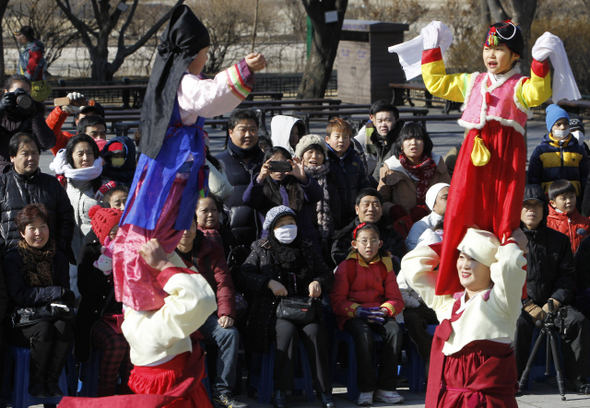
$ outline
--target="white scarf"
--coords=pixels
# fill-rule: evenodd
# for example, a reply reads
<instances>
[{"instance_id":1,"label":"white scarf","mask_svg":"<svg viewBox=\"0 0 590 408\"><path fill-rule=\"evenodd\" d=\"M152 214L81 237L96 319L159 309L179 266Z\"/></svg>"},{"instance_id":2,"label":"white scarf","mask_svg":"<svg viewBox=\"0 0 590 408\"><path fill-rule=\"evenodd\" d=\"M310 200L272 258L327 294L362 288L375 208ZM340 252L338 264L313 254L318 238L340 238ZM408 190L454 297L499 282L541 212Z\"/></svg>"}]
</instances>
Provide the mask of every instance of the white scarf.
<instances>
[{"instance_id":1,"label":"white scarf","mask_svg":"<svg viewBox=\"0 0 590 408\"><path fill-rule=\"evenodd\" d=\"M103 159L99 157L96 159L91 167L75 169L68 164L66 160L66 149L60 149L49 167L52 170L58 175L64 175L66 178L79 181L89 181L95 179L101 175L103 167Z\"/></svg>"}]
</instances>

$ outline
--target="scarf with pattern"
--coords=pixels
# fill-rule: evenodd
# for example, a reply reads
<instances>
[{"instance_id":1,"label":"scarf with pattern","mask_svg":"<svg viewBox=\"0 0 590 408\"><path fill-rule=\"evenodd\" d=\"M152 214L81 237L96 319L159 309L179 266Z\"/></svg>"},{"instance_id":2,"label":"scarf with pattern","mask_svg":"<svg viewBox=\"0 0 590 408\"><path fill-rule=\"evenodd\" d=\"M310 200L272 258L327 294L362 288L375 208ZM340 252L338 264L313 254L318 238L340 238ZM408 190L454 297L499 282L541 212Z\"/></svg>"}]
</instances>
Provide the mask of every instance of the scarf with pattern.
<instances>
[{"instance_id":1,"label":"scarf with pattern","mask_svg":"<svg viewBox=\"0 0 590 408\"><path fill-rule=\"evenodd\" d=\"M54 241L50 239L44 247L39 249L31 247L23 238L18 245L18 252L23 262L23 266L20 272L27 285L31 287L40 287L55 286L51 274L51 268L52 262L56 253L56 246Z\"/></svg>"},{"instance_id":2,"label":"scarf with pattern","mask_svg":"<svg viewBox=\"0 0 590 408\"><path fill-rule=\"evenodd\" d=\"M324 239L332 237L334 230L334 225L331 211L329 203L330 198L328 190L327 174L328 174L330 170L329 163L321 164L323 165L306 167L305 168L306 173L315 179L322 188L323 192L323 198L317 202L316 207L318 229L321 237Z\"/></svg>"},{"instance_id":3,"label":"scarf with pattern","mask_svg":"<svg viewBox=\"0 0 590 408\"><path fill-rule=\"evenodd\" d=\"M430 184L430 182L436 171L436 164L430 155L424 156L422 162L419 164L414 166L410 164L408 159L404 154L400 154L399 159L402 166L415 181L417 200L417 204L425 204L425 197Z\"/></svg>"}]
</instances>

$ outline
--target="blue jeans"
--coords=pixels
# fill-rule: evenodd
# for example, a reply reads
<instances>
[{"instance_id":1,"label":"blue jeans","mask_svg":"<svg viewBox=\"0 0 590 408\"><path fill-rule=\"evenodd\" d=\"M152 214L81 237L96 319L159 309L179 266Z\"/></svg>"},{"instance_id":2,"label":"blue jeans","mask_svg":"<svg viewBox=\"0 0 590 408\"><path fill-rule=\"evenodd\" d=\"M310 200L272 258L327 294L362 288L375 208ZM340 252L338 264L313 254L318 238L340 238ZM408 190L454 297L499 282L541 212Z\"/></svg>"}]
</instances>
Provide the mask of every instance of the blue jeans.
<instances>
[{"instance_id":1,"label":"blue jeans","mask_svg":"<svg viewBox=\"0 0 590 408\"><path fill-rule=\"evenodd\" d=\"M199 330L204 337L206 342L211 342L216 344L218 348L216 377L214 382L212 382L212 392L215 394L221 394L230 393L234 388L236 381L240 334L234 325L225 329L218 324L218 316L214 312L206 321L199 329Z\"/></svg>"}]
</instances>

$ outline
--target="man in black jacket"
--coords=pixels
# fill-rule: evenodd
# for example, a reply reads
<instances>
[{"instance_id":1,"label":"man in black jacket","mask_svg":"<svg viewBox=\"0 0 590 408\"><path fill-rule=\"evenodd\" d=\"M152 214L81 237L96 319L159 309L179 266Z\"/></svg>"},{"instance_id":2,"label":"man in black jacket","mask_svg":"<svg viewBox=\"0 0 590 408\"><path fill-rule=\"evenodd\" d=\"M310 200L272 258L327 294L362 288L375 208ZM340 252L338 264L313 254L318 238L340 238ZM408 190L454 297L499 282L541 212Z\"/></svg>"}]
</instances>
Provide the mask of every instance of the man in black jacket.
<instances>
[{"instance_id":1,"label":"man in black jacket","mask_svg":"<svg viewBox=\"0 0 590 408\"><path fill-rule=\"evenodd\" d=\"M528 239L527 290L527 298L523 300L523 311L517 322L514 344L519 379L528 360L534 327L545 321L549 309L549 302L553 302L555 311L566 308L566 316L563 322L562 349L564 360L564 372L569 385L574 391L590 394L590 386L587 382L590 360L590 323L575 307L571 306L576 275L569 239L566 235L547 227L546 221L548 210L546 197L541 187L537 185L526 185L521 220L521 227Z\"/></svg>"},{"instance_id":2,"label":"man in black jacket","mask_svg":"<svg viewBox=\"0 0 590 408\"><path fill-rule=\"evenodd\" d=\"M393 224L383 215L382 208L383 200L381 195L376 189L370 188L364 188L356 195L355 209L357 216L350 224L335 233L332 248L332 259L336 266L345 260L351 248L352 234L357 225L364 222L374 223L379 228L381 241L383 239L383 248L387 250L395 256L394 263L394 269L397 275L399 271L399 263L406 252L404 239L393 229Z\"/></svg>"},{"instance_id":3,"label":"man in black jacket","mask_svg":"<svg viewBox=\"0 0 590 408\"><path fill-rule=\"evenodd\" d=\"M65 190L56 178L40 171L39 164L40 147L36 139L25 133L17 133L11 139L9 145L9 154L13 170L0 176L0 256L3 257L7 250L17 245L21 238L15 224L16 215L27 205L31 203L41 203L45 205L50 217L50 237L55 240L58 249L65 254L69 262L75 264L75 261L71 247L75 224L74 211Z\"/></svg>"}]
</instances>

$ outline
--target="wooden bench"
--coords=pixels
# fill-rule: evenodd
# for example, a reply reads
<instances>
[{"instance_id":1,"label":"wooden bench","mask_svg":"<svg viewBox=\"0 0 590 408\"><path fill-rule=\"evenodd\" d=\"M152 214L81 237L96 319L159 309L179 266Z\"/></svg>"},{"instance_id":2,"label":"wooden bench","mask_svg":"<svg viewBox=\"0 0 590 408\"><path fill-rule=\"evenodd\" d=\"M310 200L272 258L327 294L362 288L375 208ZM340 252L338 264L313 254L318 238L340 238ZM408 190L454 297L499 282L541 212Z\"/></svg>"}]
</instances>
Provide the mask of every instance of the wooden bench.
<instances>
[{"instance_id":1,"label":"wooden bench","mask_svg":"<svg viewBox=\"0 0 590 408\"><path fill-rule=\"evenodd\" d=\"M113 124L112 129L116 136L124 136L128 135L130 131L134 131L138 129L140 120L135 121L117 122ZM213 126L227 126L228 118L222 118L220 119L216 118L214 119L205 119L205 125ZM217 137L215 136L209 136L212 137ZM226 136L221 136L224 138Z\"/></svg>"},{"instance_id":2,"label":"wooden bench","mask_svg":"<svg viewBox=\"0 0 590 408\"><path fill-rule=\"evenodd\" d=\"M407 100L410 106L414 106L411 95L411 91L419 91L424 93L424 98L413 98L415 99L424 101L427 108L431 108L433 102L438 102L440 101L432 98L434 97L428 91L426 87L423 83L390 83L389 86L393 91L392 104L396 105L404 105L404 100ZM440 102L446 104L443 109L443 113L446 114L453 110L460 110L461 103L444 100Z\"/></svg>"}]
</instances>

